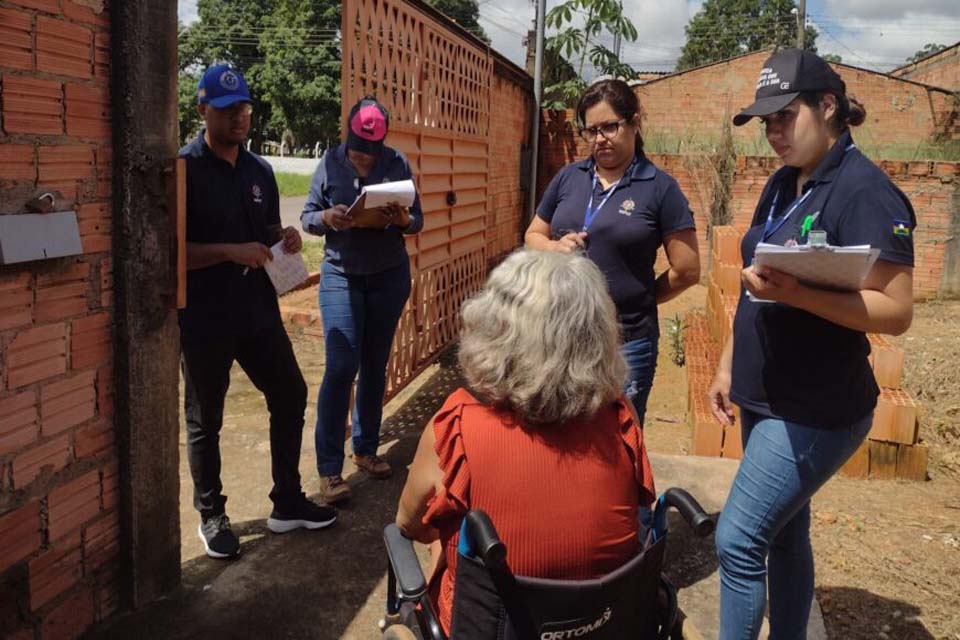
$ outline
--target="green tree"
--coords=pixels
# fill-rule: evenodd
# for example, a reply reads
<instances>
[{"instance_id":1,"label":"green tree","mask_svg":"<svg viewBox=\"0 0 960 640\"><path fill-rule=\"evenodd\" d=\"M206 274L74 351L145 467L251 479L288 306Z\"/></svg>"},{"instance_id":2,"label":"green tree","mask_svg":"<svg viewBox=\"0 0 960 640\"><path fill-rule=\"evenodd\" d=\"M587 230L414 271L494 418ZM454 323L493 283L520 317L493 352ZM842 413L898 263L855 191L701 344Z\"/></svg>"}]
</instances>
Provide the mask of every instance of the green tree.
<instances>
[{"instance_id":1,"label":"green tree","mask_svg":"<svg viewBox=\"0 0 960 640\"><path fill-rule=\"evenodd\" d=\"M200 125L195 108L197 79L205 66L222 61L230 62L243 71L251 90L254 112L251 128L252 149L260 151L264 140L292 139L297 145L311 147L318 141L327 145L339 138L341 57L339 32L341 21L340 3L335 0L200 0L198 4L198 20L180 31L180 121L182 138L191 135Z\"/></svg>"},{"instance_id":2,"label":"green tree","mask_svg":"<svg viewBox=\"0 0 960 640\"><path fill-rule=\"evenodd\" d=\"M927 43L924 47L911 56L906 59L906 63L913 63L932 55L947 48L945 44Z\"/></svg>"},{"instance_id":3,"label":"green tree","mask_svg":"<svg viewBox=\"0 0 960 640\"><path fill-rule=\"evenodd\" d=\"M797 18L791 11L796 8L795 0L706 0L700 10L686 27L686 41L677 64L680 71L734 57L739 55L772 47L783 47L796 46ZM805 29L805 48L816 53L816 40L818 33L814 27L807 25Z\"/></svg>"},{"instance_id":4,"label":"green tree","mask_svg":"<svg viewBox=\"0 0 960 640\"><path fill-rule=\"evenodd\" d=\"M575 102L584 89L583 71L587 59L602 74L629 78L637 75L631 67L621 62L613 51L598 41L606 33L633 43L637 38L637 30L631 21L625 16L618 0L567 0L548 11L545 20L545 26L559 31L545 40L547 50L574 63L576 67L576 77L546 86L545 95L560 96L551 103L544 101L546 108L562 108ZM582 26L573 26L581 17L585 18Z\"/></svg>"},{"instance_id":5,"label":"green tree","mask_svg":"<svg viewBox=\"0 0 960 640\"><path fill-rule=\"evenodd\" d=\"M825 61L833 63L842 63L842 57L837 54L822 54L820 57Z\"/></svg>"},{"instance_id":6,"label":"green tree","mask_svg":"<svg viewBox=\"0 0 960 640\"><path fill-rule=\"evenodd\" d=\"M267 127L271 119L271 104L265 98L260 79L266 55L261 46L261 37L264 31L264 17L272 15L275 4L274 0L199 0L197 6L199 19L181 31L179 37L181 99L187 91L183 84L192 82L194 90L200 73L208 66L220 62L230 62L242 71L250 87L254 111L251 123L251 137L253 150L259 151L268 134ZM181 110L181 123L190 121ZM181 130L184 137L191 132Z\"/></svg>"},{"instance_id":7,"label":"green tree","mask_svg":"<svg viewBox=\"0 0 960 640\"><path fill-rule=\"evenodd\" d=\"M442 12L450 18L488 44L491 41L479 23L479 6L477 0L427 0L428 4Z\"/></svg>"},{"instance_id":8,"label":"green tree","mask_svg":"<svg viewBox=\"0 0 960 640\"><path fill-rule=\"evenodd\" d=\"M265 53L264 65L260 75L261 89L273 108L274 120L272 135L279 136L287 133L299 147L312 147L318 140L324 147L337 142L340 135L340 77L342 61L339 31L341 22L341 4L332 0L316 0L309 2L294 0L275 0L277 5L273 14L266 19L267 28L261 37L261 45Z\"/></svg>"}]
</instances>

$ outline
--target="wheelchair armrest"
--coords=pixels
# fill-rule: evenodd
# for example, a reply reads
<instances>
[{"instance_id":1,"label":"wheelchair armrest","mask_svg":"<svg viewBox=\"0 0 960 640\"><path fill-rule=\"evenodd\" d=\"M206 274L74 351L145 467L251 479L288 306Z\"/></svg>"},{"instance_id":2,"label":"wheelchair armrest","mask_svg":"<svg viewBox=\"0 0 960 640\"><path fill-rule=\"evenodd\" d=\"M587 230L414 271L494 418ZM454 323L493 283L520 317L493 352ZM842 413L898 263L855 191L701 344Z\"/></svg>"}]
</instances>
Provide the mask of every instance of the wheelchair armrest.
<instances>
[{"instance_id":1,"label":"wheelchair armrest","mask_svg":"<svg viewBox=\"0 0 960 640\"><path fill-rule=\"evenodd\" d=\"M664 501L667 506L671 506L677 509L698 537L705 537L714 531L715 523L703 509L696 499L683 489L674 487L666 490L664 496Z\"/></svg>"},{"instance_id":2,"label":"wheelchair armrest","mask_svg":"<svg viewBox=\"0 0 960 640\"><path fill-rule=\"evenodd\" d=\"M399 591L404 600L417 600L427 592L427 583L411 540L404 537L396 524L389 524L384 529L384 539L391 567L396 578Z\"/></svg>"}]
</instances>

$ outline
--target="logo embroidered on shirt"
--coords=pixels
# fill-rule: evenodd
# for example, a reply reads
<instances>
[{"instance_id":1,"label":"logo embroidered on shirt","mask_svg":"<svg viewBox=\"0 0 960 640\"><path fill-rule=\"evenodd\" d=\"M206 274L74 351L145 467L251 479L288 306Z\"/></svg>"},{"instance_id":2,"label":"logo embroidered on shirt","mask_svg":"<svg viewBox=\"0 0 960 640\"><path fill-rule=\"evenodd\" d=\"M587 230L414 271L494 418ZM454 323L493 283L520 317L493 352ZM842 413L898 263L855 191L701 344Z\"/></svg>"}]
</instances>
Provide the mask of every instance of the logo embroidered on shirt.
<instances>
[{"instance_id":1,"label":"logo embroidered on shirt","mask_svg":"<svg viewBox=\"0 0 960 640\"><path fill-rule=\"evenodd\" d=\"M626 199L621 205L619 211L620 214L627 216L631 215L635 209L635 202L631 199Z\"/></svg>"},{"instance_id":2,"label":"logo embroidered on shirt","mask_svg":"<svg viewBox=\"0 0 960 640\"><path fill-rule=\"evenodd\" d=\"M254 203L260 204L263 202L262 197L262 190L259 185L255 184L252 188L253 199Z\"/></svg>"},{"instance_id":3,"label":"logo embroidered on shirt","mask_svg":"<svg viewBox=\"0 0 960 640\"><path fill-rule=\"evenodd\" d=\"M906 237L911 237L911 229L908 222L904 221L894 220L893 233L895 236Z\"/></svg>"}]
</instances>

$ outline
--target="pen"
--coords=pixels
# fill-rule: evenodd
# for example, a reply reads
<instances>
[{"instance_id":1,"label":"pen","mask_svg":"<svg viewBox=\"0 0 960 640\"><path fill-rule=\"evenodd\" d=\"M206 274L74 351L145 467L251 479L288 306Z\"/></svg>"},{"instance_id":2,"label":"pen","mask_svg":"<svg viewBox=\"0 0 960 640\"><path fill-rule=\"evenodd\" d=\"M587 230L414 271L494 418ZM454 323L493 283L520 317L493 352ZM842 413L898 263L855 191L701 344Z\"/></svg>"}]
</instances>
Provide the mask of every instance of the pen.
<instances>
[{"instance_id":1,"label":"pen","mask_svg":"<svg viewBox=\"0 0 960 640\"><path fill-rule=\"evenodd\" d=\"M806 236L810 231L817 217L819 216L820 212L818 211L813 214L806 216L801 226L801 237Z\"/></svg>"}]
</instances>

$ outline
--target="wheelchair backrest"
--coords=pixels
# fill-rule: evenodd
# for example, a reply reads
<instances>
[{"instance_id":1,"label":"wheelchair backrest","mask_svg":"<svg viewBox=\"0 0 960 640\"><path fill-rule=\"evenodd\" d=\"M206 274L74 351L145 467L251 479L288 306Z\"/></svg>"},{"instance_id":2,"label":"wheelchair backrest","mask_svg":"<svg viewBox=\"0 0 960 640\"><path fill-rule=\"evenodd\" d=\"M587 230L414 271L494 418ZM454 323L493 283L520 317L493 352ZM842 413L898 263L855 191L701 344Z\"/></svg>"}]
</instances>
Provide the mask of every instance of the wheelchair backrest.
<instances>
[{"instance_id":1,"label":"wheelchair backrest","mask_svg":"<svg viewBox=\"0 0 960 640\"><path fill-rule=\"evenodd\" d=\"M658 592L666 538L650 542L641 553L618 569L600 578L580 581L550 580L512 575L507 566L489 567L476 557L458 557L454 588L454 605L450 637L457 640L558 640L577 639L600 640L644 640L656 638L658 633Z\"/></svg>"}]
</instances>

